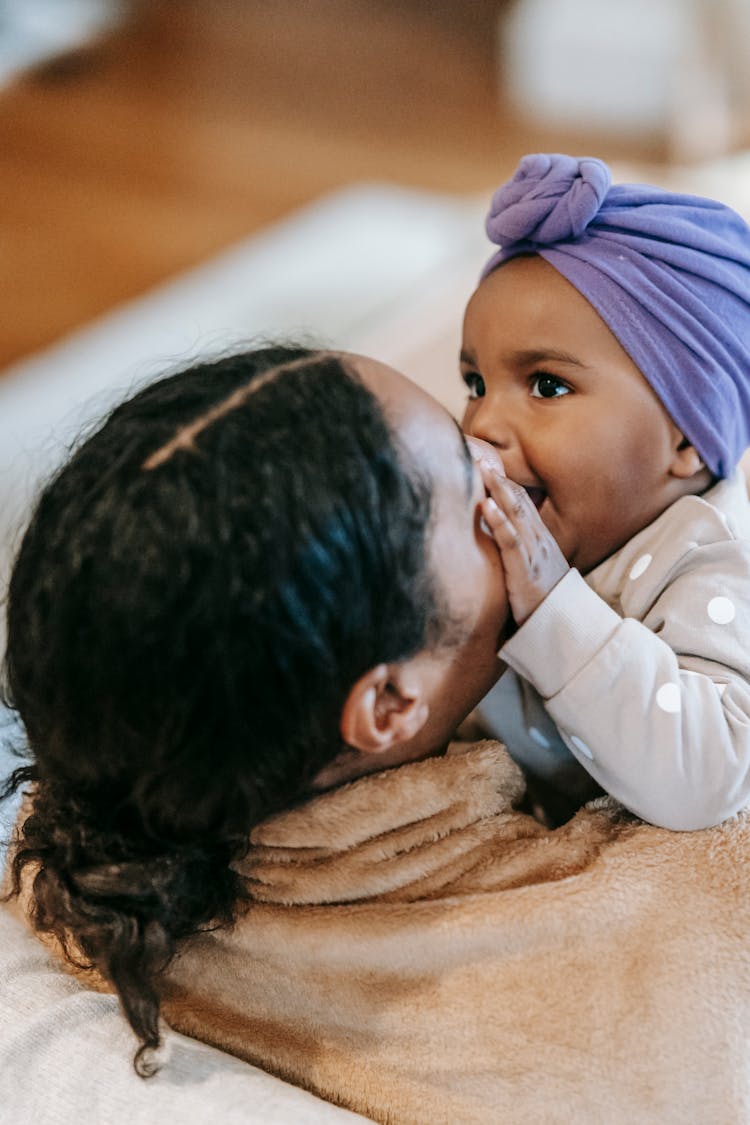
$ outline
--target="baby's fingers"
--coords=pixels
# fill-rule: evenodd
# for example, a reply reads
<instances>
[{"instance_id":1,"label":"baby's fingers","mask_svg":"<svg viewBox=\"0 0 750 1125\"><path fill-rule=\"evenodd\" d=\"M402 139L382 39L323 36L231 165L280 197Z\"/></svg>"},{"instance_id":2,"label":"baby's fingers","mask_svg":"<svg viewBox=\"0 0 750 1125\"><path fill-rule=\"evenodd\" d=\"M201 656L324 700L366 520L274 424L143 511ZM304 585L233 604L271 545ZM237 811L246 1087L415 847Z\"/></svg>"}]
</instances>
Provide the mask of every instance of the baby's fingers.
<instances>
[{"instance_id":1,"label":"baby's fingers","mask_svg":"<svg viewBox=\"0 0 750 1125\"><path fill-rule=\"evenodd\" d=\"M543 522L525 489L513 482L489 472L485 479L485 487L490 494L482 504L482 513L488 528L501 555L512 613L517 624L522 624L539 605L568 569L568 565L558 545Z\"/></svg>"},{"instance_id":2,"label":"baby's fingers","mask_svg":"<svg viewBox=\"0 0 750 1125\"><path fill-rule=\"evenodd\" d=\"M482 514L487 527L500 549L515 546L518 540L518 531L502 509L498 505L494 498L489 496L482 503Z\"/></svg>"},{"instance_id":3,"label":"baby's fingers","mask_svg":"<svg viewBox=\"0 0 750 1125\"><path fill-rule=\"evenodd\" d=\"M533 526L539 517L537 511L524 488L506 477L494 472L482 472L483 480L486 489L499 510L511 524L521 527L531 521Z\"/></svg>"}]
</instances>

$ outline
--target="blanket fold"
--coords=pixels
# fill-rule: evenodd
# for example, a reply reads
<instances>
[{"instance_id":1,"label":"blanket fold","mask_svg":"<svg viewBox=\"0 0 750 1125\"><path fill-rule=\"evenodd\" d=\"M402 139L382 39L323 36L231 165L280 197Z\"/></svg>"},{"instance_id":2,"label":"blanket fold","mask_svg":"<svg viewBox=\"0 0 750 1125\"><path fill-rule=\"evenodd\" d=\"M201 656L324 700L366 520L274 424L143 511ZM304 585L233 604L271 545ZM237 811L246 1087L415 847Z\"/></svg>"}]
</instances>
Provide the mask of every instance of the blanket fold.
<instances>
[{"instance_id":1,"label":"blanket fold","mask_svg":"<svg viewBox=\"0 0 750 1125\"><path fill-rule=\"evenodd\" d=\"M268 821L253 832L251 850L241 866L255 899L234 928L192 938L171 970L165 1010L171 1024L378 1121L410 1125L459 1125L464 1122L690 1123L750 1121L750 962L746 941L750 912L745 866L750 854L750 821L745 813L717 829L679 835L641 823L607 797L592 803L561 829L549 830L514 808L521 793L521 777L499 744L485 742L458 754L411 764L360 780Z\"/></svg>"}]
</instances>

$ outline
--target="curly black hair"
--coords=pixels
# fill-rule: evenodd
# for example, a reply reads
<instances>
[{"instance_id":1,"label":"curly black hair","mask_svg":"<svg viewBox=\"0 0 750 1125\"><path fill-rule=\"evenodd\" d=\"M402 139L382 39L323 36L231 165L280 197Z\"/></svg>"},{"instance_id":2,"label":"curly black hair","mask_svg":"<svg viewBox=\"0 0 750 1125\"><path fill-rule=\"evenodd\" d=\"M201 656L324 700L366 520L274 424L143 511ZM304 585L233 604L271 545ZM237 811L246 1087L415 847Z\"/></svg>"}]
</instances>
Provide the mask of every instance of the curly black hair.
<instances>
[{"instance_id":1,"label":"curly black hair","mask_svg":"<svg viewBox=\"0 0 750 1125\"><path fill-rule=\"evenodd\" d=\"M231 924L250 896L232 864L246 851L251 827L301 798L315 774L341 750L339 720L346 695L359 676L380 661L401 661L440 637L441 606L426 562L430 492L398 445L377 402L343 355L276 344L198 365L153 383L116 408L43 490L14 564L8 595L5 695L22 719L30 764L16 769L5 791L27 784L31 804L12 863L13 891L18 895L27 867L32 875L32 920L39 931L54 934L71 960L93 966L112 983L139 1041L134 1064L142 1076L154 1073L163 975L184 938L203 929Z\"/></svg>"}]
</instances>

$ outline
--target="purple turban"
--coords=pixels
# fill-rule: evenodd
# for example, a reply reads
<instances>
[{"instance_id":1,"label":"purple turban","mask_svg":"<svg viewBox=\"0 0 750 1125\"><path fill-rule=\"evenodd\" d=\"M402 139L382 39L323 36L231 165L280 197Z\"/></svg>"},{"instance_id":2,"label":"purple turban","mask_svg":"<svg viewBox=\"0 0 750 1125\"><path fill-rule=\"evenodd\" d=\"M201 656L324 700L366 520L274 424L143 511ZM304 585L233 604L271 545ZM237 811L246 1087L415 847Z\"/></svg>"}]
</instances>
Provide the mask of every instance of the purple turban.
<instances>
[{"instance_id":1,"label":"purple turban","mask_svg":"<svg viewBox=\"0 0 750 1125\"><path fill-rule=\"evenodd\" d=\"M495 192L486 223L487 236L500 247L485 267L483 278L503 262L522 254L537 253L566 278L594 307L653 388L678 427L717 477L730 475L750 441L750 228L738 214L719 202L639 184L612 185L608 166L596 158L575 158L557 153L524 156L513 178Z\"/></svg>"}]
</instances>

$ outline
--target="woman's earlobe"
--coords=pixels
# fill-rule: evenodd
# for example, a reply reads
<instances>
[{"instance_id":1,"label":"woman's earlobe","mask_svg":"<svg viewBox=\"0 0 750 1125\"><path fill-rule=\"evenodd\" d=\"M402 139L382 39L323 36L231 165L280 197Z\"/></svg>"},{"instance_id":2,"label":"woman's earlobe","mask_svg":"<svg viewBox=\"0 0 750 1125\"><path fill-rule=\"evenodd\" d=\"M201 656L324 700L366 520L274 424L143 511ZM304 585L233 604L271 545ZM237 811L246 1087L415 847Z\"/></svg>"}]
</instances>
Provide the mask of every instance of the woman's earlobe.
<instances>
[{"instance_id":1,"label":"woman's earlobe","mask_svg":"<svg viewBox=\"0 0 750 1125\"><path fill-rule=\"evenodd\" d=\"M429 717L430 709L425 697L425 674L419 659L400 664L378 665L363 674L351 688L342 709L339 726L343 747L335 758L320 770L311 783L312 791L328 789L367 773L408 759L408 744L419 736ZM402 757L405 746L407 757Z\"/></svg>"},{"instance_id":2,"label":"woman's earlobe","mask_svg":"<svg viewBox=\"0 0 750 1125\"><path fill-rule=\"evenodd\" d=\"M399 667L380 664L369 670L351 688L343 707L340 723L340 730L343 741L350 747L365 753L381 753L414 737L426 722L430 709L423 698L418 680L410 681Z\"/></svg>"}]
</instances>

